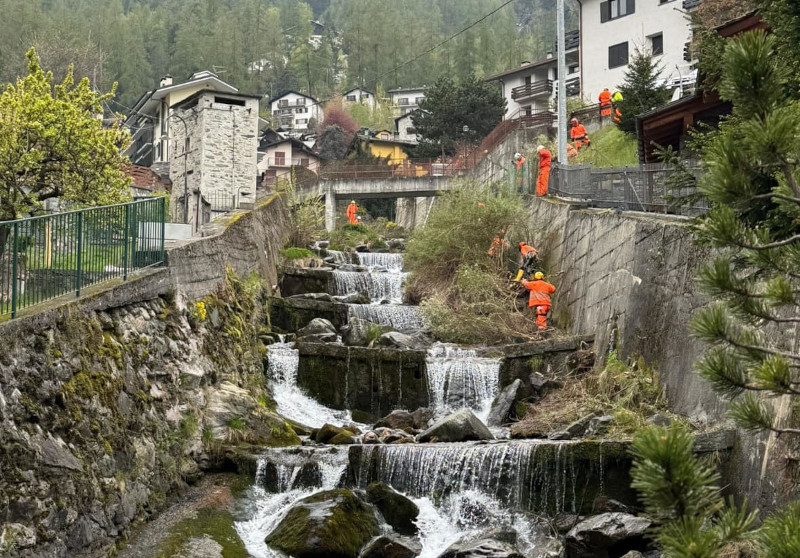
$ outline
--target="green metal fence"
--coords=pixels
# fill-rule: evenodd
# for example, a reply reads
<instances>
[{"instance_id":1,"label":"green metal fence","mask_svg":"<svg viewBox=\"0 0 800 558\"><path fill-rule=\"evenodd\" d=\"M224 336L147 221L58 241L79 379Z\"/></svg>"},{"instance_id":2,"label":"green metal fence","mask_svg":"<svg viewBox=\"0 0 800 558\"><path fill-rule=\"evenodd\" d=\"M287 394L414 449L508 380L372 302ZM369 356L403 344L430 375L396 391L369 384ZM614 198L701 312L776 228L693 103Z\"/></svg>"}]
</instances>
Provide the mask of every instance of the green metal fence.
<instances>
[{"instance_id":1,"label":"green metal fence","mask_svg":"<svg viewBox=\"0 0 800 558\"><path fill-rule=\"evenodd\" d=\"M78 296L85 287L115 278L126 279L131 272L164 264L164 235L166 211L165 197L155 197L151 199L11 221L0 221L0 317L10 314L13 319L19 310L73 292Z\"/></svg>"}]
</instances>

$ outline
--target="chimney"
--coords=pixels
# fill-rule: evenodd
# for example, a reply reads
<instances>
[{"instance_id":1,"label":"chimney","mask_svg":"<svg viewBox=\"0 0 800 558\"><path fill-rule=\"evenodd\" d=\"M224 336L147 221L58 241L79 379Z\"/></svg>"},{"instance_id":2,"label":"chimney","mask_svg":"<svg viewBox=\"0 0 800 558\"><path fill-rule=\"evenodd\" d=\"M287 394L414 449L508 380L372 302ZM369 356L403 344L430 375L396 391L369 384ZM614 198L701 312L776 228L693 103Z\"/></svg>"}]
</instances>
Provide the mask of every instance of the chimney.
<instances>
[{"instance_id":1,"label":"chimney","mask_svg":"<svg viewBox=\"0 0 800 558\"><path fill-rule=\"evenodd\" d=\"M159 87L161 88L171 86L173 83L173 79L171 75L168 74L164 76L161 79Z\"/></svg>"}]
</instances>

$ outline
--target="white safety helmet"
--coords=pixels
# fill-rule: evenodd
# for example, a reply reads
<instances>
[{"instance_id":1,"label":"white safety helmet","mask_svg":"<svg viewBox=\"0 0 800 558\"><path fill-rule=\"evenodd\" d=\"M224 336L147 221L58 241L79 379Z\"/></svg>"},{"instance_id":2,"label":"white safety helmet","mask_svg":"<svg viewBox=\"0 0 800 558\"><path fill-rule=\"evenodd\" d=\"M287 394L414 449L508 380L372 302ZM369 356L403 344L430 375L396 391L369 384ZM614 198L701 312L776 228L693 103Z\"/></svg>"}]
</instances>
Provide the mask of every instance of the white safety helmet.
<instances>
[{"instance_id":1,"label":"white safety helmet","mask_svg":"<svg viewBox=\"0 0 800 558\"><path fill-rule=\"evenodd\" d=\"M514 158L515 159L519 159L523 156L519 153L515 153Z\"/></svg>"},{"instance_id":2,"label":"white safety helmet","mask_svg":"<svg viewBox=\"0 0 800 558\"><path fill-rule=\"evenodd\" d=\"M537 148L537 151L541 151L545 149L543 145L539 145Z\"/></svg>"}]
</instances>

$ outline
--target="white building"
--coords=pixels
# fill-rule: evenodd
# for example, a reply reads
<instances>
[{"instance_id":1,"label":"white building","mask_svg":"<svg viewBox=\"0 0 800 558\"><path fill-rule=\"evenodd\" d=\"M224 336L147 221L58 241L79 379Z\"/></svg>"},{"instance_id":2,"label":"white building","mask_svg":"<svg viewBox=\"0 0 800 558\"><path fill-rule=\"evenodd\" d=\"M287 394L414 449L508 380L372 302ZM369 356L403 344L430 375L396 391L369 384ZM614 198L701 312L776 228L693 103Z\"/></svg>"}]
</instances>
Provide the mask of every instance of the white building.
<instances>
[{"instance_id":1,"label":"white building","mask_svg":"<svg viewBox=\"0 0 800 558\"><path fill-rule=\"evenodd\" d=\"M669 85L677 88L682 78L684 85L692 83L690 63L684 59L684 47L691 39L691 28L684 12L697 4L692 0L681 2L676 0L583 0L581 12L581 80L583 97L593 103L597 102L598 94L606 87L612 90L623 82L628 63L637 48L651 52L663 68L662 77L666 78Z\"/></svg>"},{"instance_id":2,"label":"white building","mask_svg":"<svg viewBox=\"0 0 800 558\"><path fill-rule=\"evenodd\" d=\"M502 93L506 100L506 120L553 110L556 101L557 83L557 60L553 53L548 53L548 57L540 61L524 63L518 67L490 76L486 81L496 81L501 85ZM580 96L579 35L577 30L566 34L566 58L567 76L566 81L567 97Z\"/></svg>"},{"instance_id":3,"label":"white building","mask_svg":"<svg viewBox=\"0 0 800 558\"><path fill-rule=\"evenodd\" d=\"M386 91L390 99L398 112L398 116L404 115L416 109L425 97L427 87L419 87L415 88L400 88Z\"/></svg>"},{"instance_id":4,"label":"white building","mask_svg":"<svg viewBox=\"0 0 800 558\"><path fill-rule=\"evenodd\" d=\"M142 95L133 107L122 125L131 132L132 143L123 153L133 164L149 167L153 166L160 167L164 170L170 161L170 128L176 119L170 117L173 106L198 92L207 90L222 93L238 93L237 88L223 81L210 71L200 71L191 75L188 81L178 84L173 84L173 78L168 75L161 79L159 88L149 91Z\"/></svg>"},{"instance_id":5,"label":"white building","mask_svg":"<svg viewBox=\"0 0 800 558\"><path fill-rule=\"evenodd\" d=\"M355 88L345 92L342 96L344 103L360 103L370 107L372 109L374 109L376 105L376 98L374 93L362 88Z\"/></svg>"},{"instance_id":6,"label":"white building","mask_svg":"<svg viewBox=\"0 0 800 558\"><path fill-rule=\"evenodd\" d=\"M412 121L412 117L415 111L411 112L395 118L395 137L397 140L411 143L418 143L420 139L419 135L417 134Z\"/></svg>"},{"instance_id":7,"label":"white building","mask_svg":"<svg viewBox=\"0 0 800 558\"><path fill-rule=\"evenodd\" d=\"M300 136L312 130L309 124L312 119L319 124L322 116L322 109L318 101L313 97L294 91L289 91L270 100L269 104L271 113L277 120L278 130L293 136Z\"/></svg>"},{"instance_id":8,"label":"white building","mask_svg":"<svg viewBox=\"0 0 800 558\"><path fill-rule=\"evenodd\" d=\"M291 174L292 167L304 167L315 173L319 172L319 157L301 141L293 138L281 139L272 135L265 134L259 146L259 154L258 171L263 178L265 186L273 187L279 179L288 179Z\"/></svg>"}]
</instances>

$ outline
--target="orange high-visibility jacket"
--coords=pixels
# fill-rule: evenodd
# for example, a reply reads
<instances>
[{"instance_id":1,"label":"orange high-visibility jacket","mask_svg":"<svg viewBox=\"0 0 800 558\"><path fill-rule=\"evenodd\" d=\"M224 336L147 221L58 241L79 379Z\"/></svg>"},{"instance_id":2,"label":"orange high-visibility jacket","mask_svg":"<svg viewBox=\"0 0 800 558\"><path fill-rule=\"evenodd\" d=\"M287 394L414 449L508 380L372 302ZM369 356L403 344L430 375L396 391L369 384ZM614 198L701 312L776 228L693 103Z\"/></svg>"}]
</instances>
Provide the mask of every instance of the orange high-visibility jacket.
<instances>
[{"instance_id":1,"label":"orange high-visibility jacket","mask_svg":"<svg viewBox=\"0 0 800 558\"><path fill-rule=\"evenodd\" d=\"M351 219L352 220L355 216L358 208L359 207L355 204L352 203L348 205L346 212L347 217Z\"/></svg>"},{"instance_id":2,"label":"orange high-visibility jacket","mask_svg":"<svg viewBox=\"0 0 800 558\"><path fill-rule=\"evenodd\" d=\"M522 279L521 284L530 291L528 305L529 309L538 306L551 306L550 294L555 293L555 287L551 284L543 280L535 280L531 281Z\"/></svg>"},{"instance_id":3,"label":"orange high-visibility jacket","mask_svg":"<svg viewBox=\"0 0 800 558\"><path fill-rule=\"evenodd\" d=\"M578 139L582 139L587 136L587 132L585 127L581 124L577 124L571 128L570 135L571 139L575 140Z\"/></svg>"},{"instance_id":4,"label":"orange high-visibility jacket","mask_svg":"<svg viewBox=\"0 0 800 558\"><path fill-rule=\"evenodd\" d=\"M522 245L520 248L521 255L523 259L530 253L533 253L534 255L538 252L537 251L534 247L527 244Z\"/></svg>"},{"instance_id":5,"label":"orange high-visibility jacket","mask_svg":"<svg viewBox=\"0 0 800 558\"><path fill-rule=\"evenodd\" d=\"M550 151L546 149L542 149L544 150L538 152L539 158L539 169L548 168L551 166L552 155Z\"/></svg>"},{"instance_id":6,"label":"orange high-visibility jacket","mask_svg":"<svg viewBox=\"0 0 800 558\"><path fill-rule=\"evenodd\" d=\"M516 169L517 171L521 170L522 167L526 161L525 157L521 157L520 159L516 160L515 165L516 163Z\"/></svg>"},{"instance_id":7,"label":"orange high-visibility jacket","mask_svg":"<svg viewBox=\"0 0 800 558\"><path fill-rule=\"evenodd\" d=\"M611 95L608 89L604 89L600 94L598 99L601 106L602 107L611 105L612 99Z\"/></svg>"}]
</instances>

